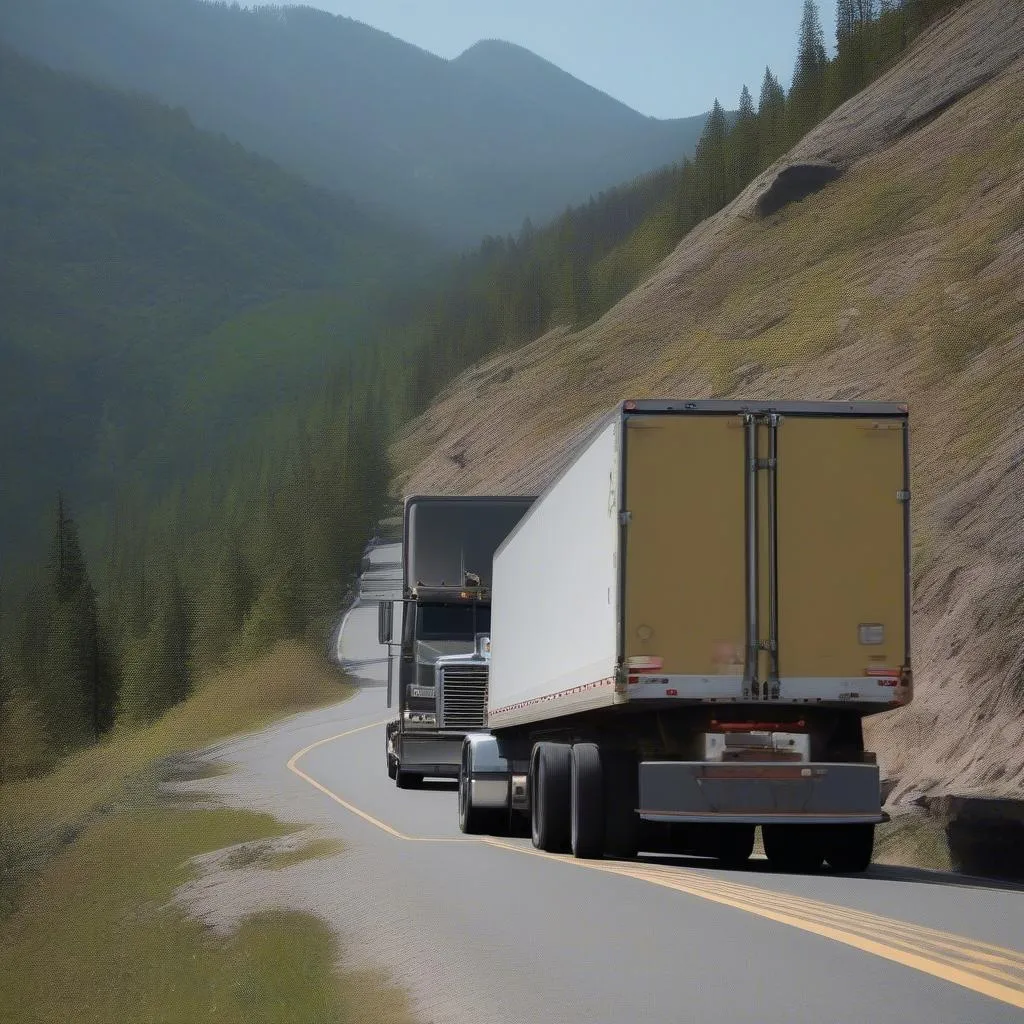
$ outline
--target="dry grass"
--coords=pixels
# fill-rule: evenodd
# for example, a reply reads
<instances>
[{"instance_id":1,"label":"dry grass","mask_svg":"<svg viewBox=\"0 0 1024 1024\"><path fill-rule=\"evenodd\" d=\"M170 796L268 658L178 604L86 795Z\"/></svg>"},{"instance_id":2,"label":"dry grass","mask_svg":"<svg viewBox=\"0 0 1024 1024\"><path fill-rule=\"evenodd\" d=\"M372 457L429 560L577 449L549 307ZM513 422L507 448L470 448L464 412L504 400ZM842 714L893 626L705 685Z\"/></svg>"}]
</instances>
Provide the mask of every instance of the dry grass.
<instances>
[{"instance_id":1,"label":"dry grass","mask_svg":"<svg viewBox=\"0 0 1024 1024\"><path fill-rule=\"evenodd\" d=\"M909 812L894 816L892 820L877 827L876 832L874 862L879 864L951 871L952 867L944 827L938 819L926 814Z\"/></svg>"}]
</instances>

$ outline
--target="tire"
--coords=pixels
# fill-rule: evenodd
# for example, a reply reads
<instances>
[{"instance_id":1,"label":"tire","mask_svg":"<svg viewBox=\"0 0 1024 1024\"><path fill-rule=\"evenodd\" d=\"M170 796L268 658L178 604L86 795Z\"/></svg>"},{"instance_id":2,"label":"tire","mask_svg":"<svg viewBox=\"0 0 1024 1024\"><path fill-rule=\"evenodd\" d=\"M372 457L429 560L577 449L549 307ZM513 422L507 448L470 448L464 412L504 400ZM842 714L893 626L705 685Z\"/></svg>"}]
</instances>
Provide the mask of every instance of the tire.
<instances>
[{"instance_id":1,"label":"tire","mask_svg":"<svg viewBox=\"0 0 1024 1024\"><path fill-rule=\"evenodd\" d=\"M571 783L570 846L574 856L583 860L603 857L605 839L604 788L601 758L598 746L592 743L578 743L573 746L571 752Z\"/></svg>"},{"instance_id":2,"label":"tire","mask_svg":"<svg viewBox=\"0 0 1024 1024\"><path fill-rule=\"evenodd\" d=\"M605 804L605 854L617 858L632 858L636 856L639 847L640 821L636 811L639 799L637 759L633 754L624 752L604 752L602 758Z\"/></svg>"},{"instance_id":3,"label":"tire","mask_svg":"<svg viewBox=\"0 0 1024 1024\"><path fill-rule=\"evenodd\" d=\"M716 859L724 866L731 869L741 868L748 862L753 850L755 835L755 829L753 825L733 824L718 825L719 834L716 838Z\"/></svg>"},{"instance_id":4,"label":"tire","mask_svg":"<svg viewBox=\"0 0 1024 1024\"><path fill-rule=\"evenodd\" d=\"M821 826L785 825L767 825L762 827L762 834L765 853L772 868L781 872L812 873L820 869L824 858L825 827Z\"/></svg>"},{"instance_id":5,"label":"tire","mask_svg":"<svg viewBox=\"0 0 1024 1024\"><path fill-rule=\"evenodd\" d=\"M398 767L396 771L395 781L398 789L417 789L422 786L423 776L419 774L406 771Z\"/></svg>"},{"instance_id":6,"label":"tire","mask_svg":"<svg viewBox=\"0 0 1024 1024\"><path fill-rule=\"evenodd\" d=\"M832 870L841 873L859 873L867 870L872 861L875 824L836 825L828 830L825 847L825 858Z\"/></svg>"},{"instance_id":7,"label":"tire","mask_svg":"<svg viewBox=\"0 0 1024 1024\"><path fill-rule=\"evenodd\" d=\"M567 744L542 742L535 745L531 759L530 785L531 789L531 836L534 847L547 852L566 852L570 847L570 809L571 805L570 778L571 747Z\"/></svg>"}]
</instances>

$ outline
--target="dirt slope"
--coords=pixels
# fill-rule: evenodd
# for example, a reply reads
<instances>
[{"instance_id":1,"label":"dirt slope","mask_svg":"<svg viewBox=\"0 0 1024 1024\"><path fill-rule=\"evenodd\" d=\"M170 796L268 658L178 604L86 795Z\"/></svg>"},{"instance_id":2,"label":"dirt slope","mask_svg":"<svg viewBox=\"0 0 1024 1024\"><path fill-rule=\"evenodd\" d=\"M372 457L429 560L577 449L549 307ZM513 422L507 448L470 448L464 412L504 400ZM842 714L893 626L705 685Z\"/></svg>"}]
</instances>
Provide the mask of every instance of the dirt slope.
<instances>
[{"instance_id":1,"label":"dirt slope","mask_svg":"<svg viewBox=\"0 0 1024 1024\"><path fill-rule=\"evenodd\" d=\"M489 360L466 372L395 444L398 492L532 492L551 480L582 431L617 399L643 396L908 400L912 410L916 701L908 708L873 720L871 738L889 775L899 777L894 800L914 792L1019 795L1024 787L1024 265L1024 5L1017 0L975 0L932 28L892 71L838 110L723 211L696 228L650 278L591 327L579 332L553 331L514 353ZM835 178L808 196L764 216L803 184Z\"/></svg>"}]
</instances>

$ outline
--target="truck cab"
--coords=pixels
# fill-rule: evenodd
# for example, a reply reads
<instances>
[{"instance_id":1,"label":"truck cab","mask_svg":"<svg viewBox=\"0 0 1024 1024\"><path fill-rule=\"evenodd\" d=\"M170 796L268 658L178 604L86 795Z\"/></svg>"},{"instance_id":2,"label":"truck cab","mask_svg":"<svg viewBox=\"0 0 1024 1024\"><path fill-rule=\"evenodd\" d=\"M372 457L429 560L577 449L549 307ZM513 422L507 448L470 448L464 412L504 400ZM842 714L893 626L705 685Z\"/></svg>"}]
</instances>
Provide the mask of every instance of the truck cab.
<instances>
[{"instance_id":1,"label":"truck cab","mask_svg":"<svg viewBox=\"0 0 1024 1024\"><path fill-rule=\"evenodd\" d=\"M488 680L485 653L489 647L491 599L489 587L493 552L535 500L531 497L505 496L415 497L406 499L403 539L403 611L400 637L393 636L393 602L380 602L379 640L389 648L389 708L392 702L394 666L390 650L397 647L397 717L386 726L386 757L388 774L399 788L417 788L425 777L457 778L464 736L484 727Z\"/></svg>"}]
</instances>

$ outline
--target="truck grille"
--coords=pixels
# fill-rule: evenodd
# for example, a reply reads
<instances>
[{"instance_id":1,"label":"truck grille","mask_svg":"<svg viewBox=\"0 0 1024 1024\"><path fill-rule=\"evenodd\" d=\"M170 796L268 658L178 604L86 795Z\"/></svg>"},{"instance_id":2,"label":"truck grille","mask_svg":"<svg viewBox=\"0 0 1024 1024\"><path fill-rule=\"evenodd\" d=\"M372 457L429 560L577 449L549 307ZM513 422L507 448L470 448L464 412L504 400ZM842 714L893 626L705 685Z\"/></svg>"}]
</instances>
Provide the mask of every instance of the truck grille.
<instances>
[{"instance_id":1,"label":"truck grille","mask_svg":"<svg viewBox=\"0 0 1024 1024\"><path fill-rule=\"evenodd\" d=\"M445 666L441 671L442 708L442 728L464 729L483 728L487 693L488 669L486 665Z\"/></svg>"}]
</instances>

